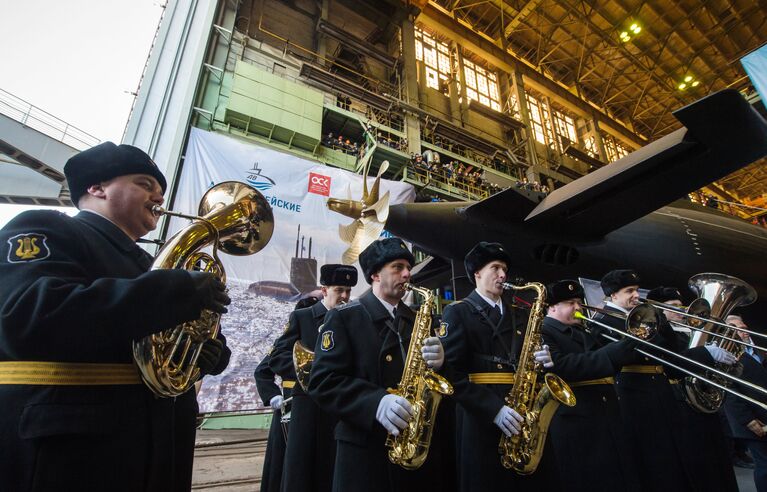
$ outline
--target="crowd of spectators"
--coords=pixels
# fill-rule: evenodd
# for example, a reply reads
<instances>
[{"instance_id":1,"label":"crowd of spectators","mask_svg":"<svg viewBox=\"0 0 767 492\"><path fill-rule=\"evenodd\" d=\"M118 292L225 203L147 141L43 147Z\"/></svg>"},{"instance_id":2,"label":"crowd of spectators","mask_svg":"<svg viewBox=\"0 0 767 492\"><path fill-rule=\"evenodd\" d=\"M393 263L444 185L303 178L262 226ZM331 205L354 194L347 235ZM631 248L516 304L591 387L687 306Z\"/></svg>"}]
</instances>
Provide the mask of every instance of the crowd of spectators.
<instances>
[{"instance_id":1,"label":"crowd of spectators","mask_svg":"<svg viewBox=\"0 0 767 492\"><path fill-rule=\"evenodd\" d=\"M550 190L549 190L548 186L540 184L536 181L531 182L525 177L521 178L523 179L517 181L514 185L518 188L539 193L548 194Z\"/></svg>"},{"instance_id":2,"label":"crowd of spectators","mask_svg":"<svg viewBox=\"0 0 767 492\"><path fill-rule=\"evenodd\" d=\"M411 165L416 174L438 182L465 189L475 195L488 196L505 189L483 178L483 170L461 162L453 160L442 163L439 154L428 149L422 154L411 154Z\"/></svg>"},{"instance_id":3,"label":"crowd of spectators","mask_svg":"<svg viewBox=\"0 0 767 492\"><path fill-rule=\"evenodd\" d=\"M333 149L341 151L347 154L356 156L363 157L365 150L364 145L353 142L347 137L340 135L336 136L330 131L322 140L322 145Z\"/></svg>"},{"instance_id":4,"label":"crowd of spectators","mask_svg":"<svg viewBox=\"0 0 767 492\"><path fill-rule=\"evenodd\" d=\"M752 213L754 209L744 204L726 202L722 201L714 195L711 195L700 192L692 192L687 197L692 201L710 208L716 209L747 221L754 225L767 228L767 216L764 215L751 217L750 219L746 219L739 213L745 210Z\"/></svg>"}]
</instances>

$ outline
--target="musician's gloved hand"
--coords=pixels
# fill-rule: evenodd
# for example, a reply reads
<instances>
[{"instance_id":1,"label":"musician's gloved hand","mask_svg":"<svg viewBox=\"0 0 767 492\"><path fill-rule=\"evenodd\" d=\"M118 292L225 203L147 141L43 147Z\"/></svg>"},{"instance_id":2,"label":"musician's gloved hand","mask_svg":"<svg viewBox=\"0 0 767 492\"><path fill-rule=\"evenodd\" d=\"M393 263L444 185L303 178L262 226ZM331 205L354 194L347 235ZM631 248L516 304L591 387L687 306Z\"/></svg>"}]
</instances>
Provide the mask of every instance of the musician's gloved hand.
<instances>
[{"instance_id":1,"label":"musician's gloved hand","mask_svg":"<svg viewBox=\"0 0 767 492\"><path fill-rule=\"evenodd\" d=\"M277 395L273 397L272 397L269 402L270 407L275 411L280 409L283 403L283 396L281 395Z\"/></svg>"},{"instance_id":2,"label":"musician's gloved hand","mask_svg":"<svg viewBox=\"0 0 767 492\"><path fill-rule=\"evenodd\" d=\"M500 410L494 419L494 423L499 427L504 434L508 437L519 434L523 420L522 416L514 410L508 406L504 405Z\"/></svg>"},{"instance_id":3,"label":"musician's gloved hand","mask_svg":"<svg viewBox=\"0 0 767 492\"><path fill-rule=\"evenodd\" d=\"M207 375L215 375L221 372L221 371L216 372L216 368L220 360L224 345L222 341L218 339L209 339L202 346L198 359L197 364L202 374Z\"/></svg>"},{"instance_id":4,"label":"musician's gloved hand","mask_svg":"<svg viewBox=\"0 0 767 492\"><path fill-rule=\"evenodd\" d=\"M226 307L231 301L226 292L226 286L211 273L205 272L190 271L189 273L192 279L194 287L201 302L203 308L222 314L229 312Z\"/></svg>"},{"instance_id":5,"label":"musician's gloved hand","mask_svg":"<svg viewBox=\"0 0 767 492\"><path fill-rule=\"evenodd\" d=\"M424 360L430 369L438 370L443 366L445 357L443 347L438 337L429 337L424 340L421 351Z\"/></svg>"},{"instance_id":6,"label":"musician's gloved hand","mask_svg":"<svg viewBox=\"0 0 767 492\"><path fill-rule=\"evenodd\" d=\"M554 366L554 365L548 345L543 345L542 350L534 352L534 356L536 363L537 363L548 369Z\"/></svg>"},{"instance_id":7,"label":"musician's gloved hand","mask_svg":"<svg viewBox=\"0 0 767 492\"><path fill-rule=\"evenodd\" d=\"M713 344L712 344L704 346L716 362L728 365L732 365L736 363L737 359L734 355L718 346Z\"/></svg>"},{"instance_id":8,"label":"musician's gloved hand","mask_svg":"<svg viewBox=\"0 0 767 492\"><path fill-rule=\"evenodd\" d=\"M391 435L398 436L401 430L407 427L409 421L412 416L412 407L406 399L400 396L392 394L386 394L380 401L376 413L376 419Z\"/></svg>"}]
</instances>

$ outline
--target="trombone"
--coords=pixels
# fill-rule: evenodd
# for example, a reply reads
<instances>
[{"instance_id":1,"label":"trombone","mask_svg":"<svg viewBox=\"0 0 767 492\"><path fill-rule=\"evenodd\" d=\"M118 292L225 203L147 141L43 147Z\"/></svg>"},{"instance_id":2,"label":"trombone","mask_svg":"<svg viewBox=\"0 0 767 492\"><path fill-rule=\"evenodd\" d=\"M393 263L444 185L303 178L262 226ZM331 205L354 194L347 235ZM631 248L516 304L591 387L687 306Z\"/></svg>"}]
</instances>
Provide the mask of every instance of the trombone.
<instances>
[{"instance_id":1,"label":"trombone","mask_svg":"<svg viewBox=\"0 0 767 492\"><path fill-rule=\"evenodd\" d=\"M615 313L591 306L583 305L584 308L607 314L626 321L626 330L621 330L596 320L576 311L574 317L584 320L617 333L658 350L713 372L722 377L727 378L767 395L767 389L761 387L750 382L736 377L728 373L702 363L650 342L646 339L654 335L660 322L659 314L656 309L648 304L636 306L625 317ZM750 402L766 410L767 404L731 389L727 386L688 370L641 349L634 349L643 355L682 372ZM619 341L618 338L602 333L601 335L612 341Z\"/></svg>"},{"instance_id":2,"label":"trombone","mask_svg":"<svg viewBox=\"0 0 767 492\"><path fill-rule=\"evenodd\" d=\"M757 337L767 338L766 334L743 328L737 328L729 324L717 320L710 317L711 309L710 304L705 298L697 298L685 308L681 306L675 306L652 300L640 298L640 302L644 302L662 310L672 311L683 316L691 318L699 322L695 324L688 324L670 321L670 323L683 328L687 328L720 338L726 339L743 345L762 350L767 350L767 348L725 336L721 334L700 328L700 326L708 323L722 327L731 330L735 329ZM599 310L597 308L589 307L589 309Z\"/></svg>"}]
</instances>

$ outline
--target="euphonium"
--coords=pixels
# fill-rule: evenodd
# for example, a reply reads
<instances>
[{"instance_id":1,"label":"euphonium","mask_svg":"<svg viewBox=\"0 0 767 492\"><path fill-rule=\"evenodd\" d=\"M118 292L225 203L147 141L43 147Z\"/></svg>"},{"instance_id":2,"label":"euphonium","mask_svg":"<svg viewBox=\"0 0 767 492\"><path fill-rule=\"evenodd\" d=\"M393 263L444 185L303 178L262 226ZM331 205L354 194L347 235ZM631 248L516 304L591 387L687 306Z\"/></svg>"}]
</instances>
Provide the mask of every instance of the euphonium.
<instances>
[{"instance_id":1,"label":"euphonium","mask_svg":"<svg viewBox=\"0 0 767 492\"><path fill-rule=\"evenodd\" d=\"M452 395L453 386L443 377L429 369L422 356L421 350L424 340L430 335L432 319L431 312L434 296L430 290L406 284L406 288L422 295L424 300L416 315L402 376L397 388L392 393L407 399L412 407L413 415L406 428L397 436L389 435L385 443L390 461L406 469L417 469L423 464L427 457L439 404L443 395Z\"/></svg>"},{"instance_id":2,"label":"euphonium","mask_svg":"<svg viewBox=\"0 0 767 492\"><path fill-rule=\"evenodd\" d=\"M164 214L192 219L192 223L168 240L160 250L152 265L151 269L172 269L179 268L213 273L225 284L226 275L222 264L217 255L218 248L231 255L243 256L253 254L261 250L271 239L274 226L272 210L263 195L253 188L243 183L229 181L218 184L207 191L200 202L198 216L191 216L167 211L157 206L154 211L157 215ZM219 330L220 314L204 309L199 320L187 322L170 329L153 334L133 343L134 359L147 386L158 396L169 397L180 395L190 389L200 375L197 362L203 343L217 336ZM199 250L209 246L213 247L210 255Z\"/></svg>"},{"instance_id":3,"label":"euphonium","mask_svg":"<svg viewBox=\"0 0 767 492\"><path fill-rule=\"evenodd\" d=\"M294 344L292 352L292 357L294 369L298 383L305 392L308 392L308 385L312 364L315 358L315 353L304 345L299 339ZM339 301L338 307L347 303L344 301Z\"/></svg>"},{"instance_id":4,"label":"euphonium","mask_svg":"<svg viewBox=\"0 0 767 492\"><path fill-rule=\"evenodd\" d=\"M551 419L560 403L573 407L576 402L575 396L567 383L553 373L544 374L542 383L538 381L539 370L534 358L534 352L541 350L540 328L543 321L546 294L545 287L539 283L530 283L520 286L504 283L504 289L524 290L528 289L536 291L537 297L532 306L521 353L514 378L514 384L505 400L508 405L519 413L523 419L520 433L509 437L502 435L499 446L503 466L523 475L531 474L536 470L542 455L546 436Z\"/></svg>"},{"instance_id":5,"label":"euphonium","mask_svg":"<svg viewBox=\"0 0 767 492\"><path fill-rule=\"evenodd\" d=\"M315 357L315 353L303 345L300 340L294 343L292 354L293 363L297 381L303 390L306 392L308 391L308 385L311 369L311 367Z\"/></svg>"},{"instance_id":6,"label":"euphonium","mask_svg":"<svg viewBox=\"0 0 767 492\"><path fill-rule=\"evenodd\" d=\"M717 273L701 273L690 278L689 287L710 304L710 310L709 317L716 321L723 322L732 310L739 306L749 305L756 301L757 295L755 289L747 283L735 277ZM685 395L688 403L695 409L703 413L714 413L722 406L724 399L724 390L714 386L697 377L687 376L684 380ZM733 337L736 330L730 330L714 323L703 322L697 327L705 329L708 333L693 331L690 339L689 348L702 346L711 341L716 341L716 334ZM739 363L730 366L715 363L715 368L732 375L739 376L743 366ZM714 373L708 372L706 378L726 386L730 384L728 380ZM736 350L735 356L742 356L742 350ZM743 346L734 346L739 349Z\"/></svg>"}]
</instances>

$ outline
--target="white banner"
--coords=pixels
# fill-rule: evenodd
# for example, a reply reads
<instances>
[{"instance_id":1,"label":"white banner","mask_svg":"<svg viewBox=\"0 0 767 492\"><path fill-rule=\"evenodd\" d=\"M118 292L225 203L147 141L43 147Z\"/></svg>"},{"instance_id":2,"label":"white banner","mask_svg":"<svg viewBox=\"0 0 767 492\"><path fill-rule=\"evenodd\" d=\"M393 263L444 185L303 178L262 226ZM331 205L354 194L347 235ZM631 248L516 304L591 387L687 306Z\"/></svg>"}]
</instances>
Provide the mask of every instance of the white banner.
<instances>
[{"instance_id":1,"label":"white banner","mask_svg":"<svg viewBox=\"0 0 767 492\"><path fill-rule=\"evenodd\" d=\"M325 204L328 197L361 199L362 193L362 176L282 153L224 135L192 128L176 198L172 210L196 215L200 198L210 186L223 181L242 181L261 191L272 206L275 224L272 240L262 251L251 256L235 257L221 253L220 257L226 270L232 304L222 320L222 331L232 352L231 364L221 376L206 377L199 398L201 411L237 410L262 406L256 392L253 372L282 330L297 300L316 289L320 266L327 263L339 263L347 245L339 238L338 229L341 224L349 224L353 220L329 210ZM381 195L389 191L391 204L413 201L415 194L412 186L401 182L381 180ZM173 218L170 224L171 235L182 229L189 221ZM369 287L359 271L359 281L353 296L365 291ZM368 188L375 179L368 177Z\"/></svg>"}]
</instances>

